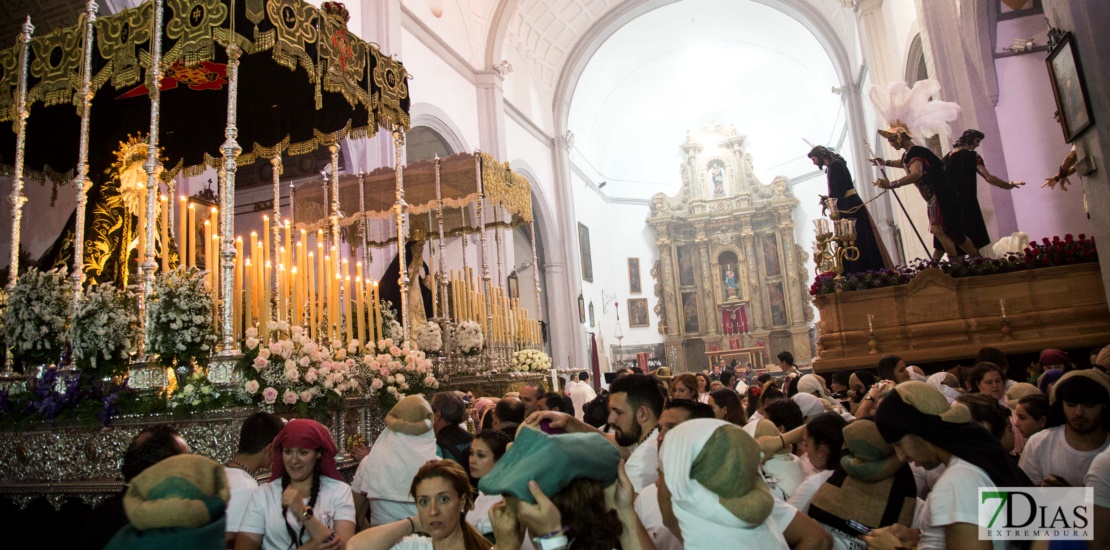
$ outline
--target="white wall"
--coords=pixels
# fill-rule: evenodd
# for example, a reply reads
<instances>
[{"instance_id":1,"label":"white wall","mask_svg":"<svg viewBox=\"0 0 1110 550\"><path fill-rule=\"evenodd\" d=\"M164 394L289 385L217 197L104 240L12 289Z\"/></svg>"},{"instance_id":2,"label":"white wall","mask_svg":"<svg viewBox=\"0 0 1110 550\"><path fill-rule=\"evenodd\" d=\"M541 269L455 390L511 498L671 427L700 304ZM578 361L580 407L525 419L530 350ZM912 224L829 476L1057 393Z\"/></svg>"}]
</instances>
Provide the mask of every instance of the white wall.
<instances>
[{"instance_id":1,"label":"white wall","mask_svg":"<svg viewBox=\"0 0 1110 550\"><path fill-rule=\"evenodd\" d=\"M479 143L479 132L476 88L472 82L457 72L408 31L402 30L402 61L413 79L410 83L410 91L414 99L437 106L449 115L462 134L461 138L467 143L474 144Z\"/></svg>"}]
</instances>

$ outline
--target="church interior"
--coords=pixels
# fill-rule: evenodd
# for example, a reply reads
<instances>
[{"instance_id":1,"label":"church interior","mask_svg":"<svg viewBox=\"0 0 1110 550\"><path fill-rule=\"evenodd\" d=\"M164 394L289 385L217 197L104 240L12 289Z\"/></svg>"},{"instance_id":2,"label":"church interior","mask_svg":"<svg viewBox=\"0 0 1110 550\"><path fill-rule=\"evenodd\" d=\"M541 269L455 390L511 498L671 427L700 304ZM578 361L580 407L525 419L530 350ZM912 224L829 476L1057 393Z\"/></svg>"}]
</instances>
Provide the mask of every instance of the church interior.
<instances>
[{"instance_id":1,"label":"church interior","mask_svg":"<svg viewBox=\"0 0 1110 550\"><path fill-rule=\"evenodd\" d=\"M156 367L158 301L193 283L208 332L197 341L212 383L267 384L267 373L238 375L280 332L358 359L384 337L437 365L425 388L481 377L500 390L522 371L544 380L584 371L598 378L621 368L699 373L719 364L778 373L780 352L790 352L798 367L821 373L868 367L890 353L932 368L966 365L985 344L1032 357L1045 348L1084 350L1110 342L1110 254L1097 255L1094 243L1110 242L1110 43L1103 34L1110 4L1059 0L355 0L54 0L0 4L0 241L0 273L9 310L27 273L56 271L79 313L94 287L130 288L140 338L118 369L151 388L190 384L192 344L165 352ZM915 150L942 159L969 130L978 130L979 177L956 199L966 211L971 202L982 217L973 249L947 248L945 199L912 180ZM7 326L1 387L35 392L34 375L80 360L77 340L44 354ZM890 105L915 94L928 107L950 111L931 125L890 115ZM243 396L257 404L295 405L306 385L287 394ZM0 478L35 478L34 467L2 459ZM848 190L835 192L833 165L815 158L817 147L836 158ZM366 429L369 412L352 412L334 425ZM343 380L341 397L359 394L353 378ZM26 453L26 446L0 451L0 458ZM468 348L471 329L485 342Z\"/></svg>"}]
</instances>

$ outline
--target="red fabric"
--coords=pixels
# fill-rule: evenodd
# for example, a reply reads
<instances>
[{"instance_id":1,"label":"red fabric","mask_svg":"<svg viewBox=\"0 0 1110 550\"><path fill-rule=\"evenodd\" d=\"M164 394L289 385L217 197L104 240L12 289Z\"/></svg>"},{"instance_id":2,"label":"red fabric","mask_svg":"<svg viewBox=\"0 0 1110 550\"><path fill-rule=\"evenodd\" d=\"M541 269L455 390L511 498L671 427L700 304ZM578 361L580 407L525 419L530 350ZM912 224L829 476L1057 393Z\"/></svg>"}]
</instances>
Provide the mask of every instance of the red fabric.
<instances>
[{"instance_id":1,"label":"red fabric","mask_svg":"<svg viewBox=\"0 0 1110 550\"><path fill-rule=\"evenodd\" d=\"M271 480L280 480L285 472L283 457L283 448L317 449L322 452L318 466L320 474L340 481L344 481L336 466L335 457L337 453L337 448L329 431L320 423L312 420L302 419L289 421L273 441L273 449L274 455L271 471Z\"/></svg>"},{"instance_id":2,"label":"red fabric","mask_svg":"<svg viewBox=\"0 0 1110 550\"><path fill-rule=\"evenodd\" d=\"M1067 354L1063 351L1059 349L1045 349L1040 354L1038 363L1044 368L1048 368L1054 366L1062 366L1070 364L1070 360Z\"/></svg>"}]
</instances>

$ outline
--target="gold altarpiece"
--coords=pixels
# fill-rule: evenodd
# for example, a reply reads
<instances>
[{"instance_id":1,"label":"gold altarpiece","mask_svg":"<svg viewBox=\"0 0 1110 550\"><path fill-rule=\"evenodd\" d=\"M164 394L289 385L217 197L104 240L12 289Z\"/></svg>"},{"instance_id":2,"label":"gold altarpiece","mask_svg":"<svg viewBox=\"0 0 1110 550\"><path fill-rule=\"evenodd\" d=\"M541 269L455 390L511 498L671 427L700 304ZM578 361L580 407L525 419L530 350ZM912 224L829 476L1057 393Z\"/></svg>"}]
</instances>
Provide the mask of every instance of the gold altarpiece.
<instances>
[{"instance_id":1,"label":"gold altarpiece","mask_svg":"<svg viewBox=\"0 0 1110 550\"><path fill-rule=\"evenodd\" d=\"M712 125L690 133L681 147L685 160L681 165L682 186L677 196L653 195L648 223L655 231L660 260L651 272L655 279L660 333L664 335L668 364L679 373L708 368L707 352L764 347L768 359L783 350L792 351L797 363L808 363L812 356L809 324L814 319L806 285L809 274L805 266L808 254L795 243L793 214L798 202L787 179L778 176L767 186L754 175L751 155L744 151L744 137L731 127Z\"/></svg>"}]
</instances>

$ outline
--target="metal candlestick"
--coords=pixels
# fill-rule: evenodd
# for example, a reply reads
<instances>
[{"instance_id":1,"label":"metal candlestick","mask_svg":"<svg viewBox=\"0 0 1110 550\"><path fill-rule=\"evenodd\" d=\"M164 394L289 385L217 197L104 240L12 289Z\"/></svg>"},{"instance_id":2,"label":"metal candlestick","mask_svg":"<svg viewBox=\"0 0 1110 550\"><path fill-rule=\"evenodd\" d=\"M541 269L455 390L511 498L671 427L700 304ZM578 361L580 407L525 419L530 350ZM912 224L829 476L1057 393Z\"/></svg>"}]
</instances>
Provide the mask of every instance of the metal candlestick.
<instances>
[{"instance_id":1,"label":"metal candlestick","mask_svg":"<svg viewBox=\"0 0 1110 550\"><path fill-rule=\"evenodd\" d=\"M835 279L842 279L846 261L855 261L859 259L861 253L855 244L857 235L855 225L855 220L851 218L843 218L836 207L836 199L828 198L829 213L829 219L819 218L814 221L816 232L816 242L814 248L814 257L817 275L830 271L836 274Z\"/></svg>"}]
</instances>

